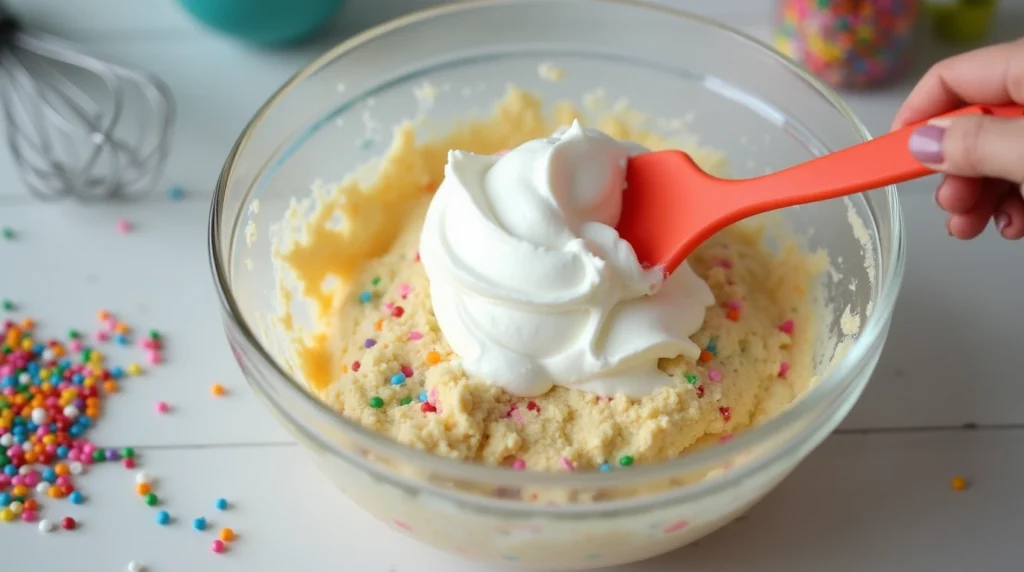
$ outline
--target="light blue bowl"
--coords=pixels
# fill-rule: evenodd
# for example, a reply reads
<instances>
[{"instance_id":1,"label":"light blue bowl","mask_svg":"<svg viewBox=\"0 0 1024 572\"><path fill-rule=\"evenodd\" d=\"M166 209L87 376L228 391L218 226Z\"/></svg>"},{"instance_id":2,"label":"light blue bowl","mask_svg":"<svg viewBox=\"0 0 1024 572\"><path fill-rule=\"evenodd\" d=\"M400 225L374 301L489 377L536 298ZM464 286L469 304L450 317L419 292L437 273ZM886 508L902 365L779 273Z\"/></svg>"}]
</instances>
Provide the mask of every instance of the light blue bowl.
<instances>
[{"instance_id":1,"label":"light blue bowl","mask_svg":"<svg viewBox=\"0 0 1024 572\"><path fill-rule=\"evenodd\" d=\"M323 26L340 7L344 0L178 0L182 7L195 18L209 27L251 43L266 45L282 45L294 43L306 38Z\"/></svg>"}]
</instances>

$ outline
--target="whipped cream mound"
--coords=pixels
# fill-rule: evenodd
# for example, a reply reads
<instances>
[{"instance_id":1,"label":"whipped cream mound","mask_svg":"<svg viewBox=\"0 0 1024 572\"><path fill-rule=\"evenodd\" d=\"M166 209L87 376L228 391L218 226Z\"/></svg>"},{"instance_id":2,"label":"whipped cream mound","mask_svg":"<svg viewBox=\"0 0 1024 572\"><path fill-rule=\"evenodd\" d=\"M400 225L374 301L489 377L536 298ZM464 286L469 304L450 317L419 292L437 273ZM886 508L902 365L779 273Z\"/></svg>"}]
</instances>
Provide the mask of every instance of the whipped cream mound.
<instances>
[{"instance_id":1,"label":"whipped cream mound","mask_svg":"<svg viewBox=\"0 0 1024 572\"><path fill-rule=\"evenodd\" d=\"M640 398L677 381L658 368L659 359L682 355L696 360L701 349L689 339L702 326L706 308L715 302L710 288L685 262L667 279L660 268L643 269L630 245L617 234L628 156L648 151L641 146L620 141L575 123L549 137L533 140L500 155L480 155L458 151L449 152L445 176L429 206L421 236L420 256L430 282L430 293L438 325L469 375L496 385L515 396L531 397L543 394L556 385L606 396L621 394Z\"/></svg>"}]
</instances>

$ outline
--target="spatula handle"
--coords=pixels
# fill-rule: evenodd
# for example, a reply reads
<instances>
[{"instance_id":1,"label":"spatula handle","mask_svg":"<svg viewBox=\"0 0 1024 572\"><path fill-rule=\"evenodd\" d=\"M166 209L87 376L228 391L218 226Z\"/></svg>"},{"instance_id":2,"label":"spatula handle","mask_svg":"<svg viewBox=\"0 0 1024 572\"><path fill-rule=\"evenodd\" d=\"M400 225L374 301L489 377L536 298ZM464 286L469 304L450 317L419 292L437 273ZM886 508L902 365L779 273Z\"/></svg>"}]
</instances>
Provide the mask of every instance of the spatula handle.
<instances>
[{"instance_id":1,"label":"spatula handle","mask_svg":"<svg viewBox=\"0 0 1024 572\"><path fill-rule=\"evenodd\" d=\"M916 128L927 122L923 121L873 139L775 173L752 179L734 181L738 194L751 201L750 208L764 211L844 196L930 175L935 172L912 157L909 148L909 139ZM952 117L971 114L981 114L1012 118L1024 118L1024 105L972 105L937 117ZM748 216L758 213L750 212L743 215Z\"/></svg>"}]
</instances>

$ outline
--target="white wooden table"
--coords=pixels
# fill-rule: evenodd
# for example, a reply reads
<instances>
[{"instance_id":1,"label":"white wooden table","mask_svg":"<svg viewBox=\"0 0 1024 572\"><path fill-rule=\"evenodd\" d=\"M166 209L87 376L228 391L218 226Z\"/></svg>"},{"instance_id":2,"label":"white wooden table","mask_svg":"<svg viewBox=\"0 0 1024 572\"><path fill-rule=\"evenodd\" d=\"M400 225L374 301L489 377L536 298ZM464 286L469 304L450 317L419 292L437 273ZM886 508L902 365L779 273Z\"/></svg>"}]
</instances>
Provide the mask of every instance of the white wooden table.
<instances>
[{"instance_id":1,"label":"white wooden table","mask_svg":"<svg viewBox=\"0 0 1024 572\"><path fill-rule=\"evenodd\" d=\"M131 471L101 465L78 481L89 499L81 507L62 503L48 517L75 516L81 530L42 536L33 526L0 524L0 570L115 571L136 559L154 572L302 570L444 572L484 570L395 534L358 510L307 464L300 451L250 394L225 344L205 250L207 210L213 184L230 144L259 104L296 69L345 35L403 12L434 3L427 0L351 0L328 34L310 45L278 52L253 50L195 27L170 0L16 0L10 4L24 19L160 74L173 88L181 113L166 182L187 188L185 200L171 203L160 190L145 202L129 205L41 204L27 197L4 153L0 153L0 224L16 228L18 240L0 243L0 298L12 298L54 336L71 327L91 328L97 308L110 308L138 327L160 329L168 338L167 364L124 386L90 437L106 446L136 446L145 469L159 478L159 494L178 523L163 528L136 495ZM1021 364L1024 245L1006 243L989 234L968 244L948 238L931 194L932 180L902 187L908 230L908 272L885 354L865 395L841 428L779 488L742 520L683 551L617 570L901 571L1022 570L1024 517L1024 387ZM766 36L771 3L766 0L727 0L720 2L675 1ZM883 132L912 81L870 93L847 97L872 132ZM191 518L205 514L214 529L231 525L241 536L229 553L217 556L208 549L214 534L192 531ZM1024 3L1005 2L996 37L1020 33ZM124 217L136 222L137 231L124 237L115 231L115 220ZM963 493L949 490L952 476L967 475L973 486ZM229 387L228 397L211 399L207 387L217 380ZM152 408L157 400L169 401L174 412L160 417ZM229 498L233 508L221 514L212 507L216 497ZM931 46L922 59L936 59L942 52Z\"/></svg>"}]
</instances>

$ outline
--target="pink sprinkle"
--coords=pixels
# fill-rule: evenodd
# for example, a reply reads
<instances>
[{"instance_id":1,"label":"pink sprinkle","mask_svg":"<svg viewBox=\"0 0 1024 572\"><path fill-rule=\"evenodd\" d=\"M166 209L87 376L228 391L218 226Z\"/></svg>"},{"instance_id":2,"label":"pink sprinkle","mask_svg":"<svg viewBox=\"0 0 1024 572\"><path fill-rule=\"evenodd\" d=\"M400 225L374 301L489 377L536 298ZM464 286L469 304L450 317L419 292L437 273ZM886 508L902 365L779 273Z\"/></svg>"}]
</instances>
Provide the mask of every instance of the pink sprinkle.
<instances>
[{"instance_id":1,"label":"pink sprinkle","mask_svg":"<svg viewBox=\"0 0 1024 572\"><path fill-rule=\"evenodd\" d=\"M125 469L133 469L135 466L135 462L133 458L125 458L123 461L123 465Z\"/></svg>"},{"instance_id":2,"label":"pink sprinkle","mask_svg":"<svg viewBox=\"0 0 1024 572\"><path fill-rule=\"evenodd\" d=\"M420 259L420 255L418 251L415 253L414 260L416 262L420 262L421 258Z\"/></svg>"},{"instance_id":3,"label":"pink sprinkle","mask_svg":"<svg viewBox=\"0 0 1024 572\"><path fill-rule=\"evenodd\" d=\"M742 305L740 301L738 300L732 300L728 303L728 307L731 309L740 310L742 309Z\"/></svg>"},{"instance_id":4,"label":"pink sprinkle","mask_svg":"<svg viewBox=\"0 0 1024 572\"><path fill-rule=\"evenodd\" d=\"M789 362L783 361L780 365L778 373L778 377L785 378L790 368Z\"/></svg>"},{"instance_id":5,"label":"pink sprinkle","mask_svg":"<svg viewBox=\"0 0 1024 572\"><path fill-rule=\"evenodd\" d=\"M66 475L62 475L57 477L55 484L58 486L70 485L70 478Z\"/></svg>"},{"instance_id":6,"label":"pink sprinkle","mask_svg":"<svg viewBox=\"0 0 1024 572\"><path fill-rule=\"evenodd\" d=\"M428 396L428 402L432 404L436 405L438 393L436 387L430 390Z\"/></svg>"},{"instance_id":7,"label":"pink sprinkle","mask_svg":"<svg viewBox=\"0 0 1024 572\"><path fill-rule=\"evenodd\" d=\"M730 441L734 438L734 434L730 433L724 435L719 438L719 443L725 443Z\"/></svg>"},{"instance_id":8,"label":"pink sprinkle","mask_svg":"<svg viewBox=\"0 0 1024 572\"><path fill-rule=\"evenodd\" d=\"M125 234L129 233L133 230L133 226L132 222L126 219L121 219L117 221L116 229L117 228L118 233Z\"/></svg>"},{"instance_id":9,"label":"pink sprinkle","mask_svg":"<svg viewBox=\"0 0 1024 572\"><path fill-rule=\"evenodd\" d=\"M561 463L566 469L571 471L574 470L574 466L571 460L566 457L562 457L561 459Z\"/></svg>"},{"instance_id":10,"label":"pink sprinkle","mask_svg":"<svg viewBox=\"0 0 1024 572\"><path fill-rule=\"evenodd\" d=\"M726 269L732 269L733 265L730 259L721 259L718 263L719 266Z\"/></svg>"},{"instance_id":11,"label":"pink sprinkle","mask_svg":"<svg viewBox=\"0 0 1024 572\"><path fill-rule=\"evenodd\" d=\"M86 455L91 455L95 452L95 447L92 443L86 442L82 447L82 452Z\"/></svg>"},{"instance_id":12,"label":"pink sprinkle","mask_svg":"<svg viewBox=\"0 0 1024 572\"><path fill-rule=\"evenodd\" d=\"M410 532L413 530L412 526L405 522L397 519L393 521L396 526L397 526Z\"/></svg>"},{"instance_id":13,"label":"pink sprinkle","mask_svg":"<svg viewBox=\"0 0 1024 572\"><path fill-rule=\"evenodd\" d=\"M117 324L117 319L112 316L107 318L104 324L108 331L112 331L116 328Z\"/></svg>"},{"instance_id":14,"label":"pink sprinkle","mask_svg":"<svg viewBox=\"0 0 1024 572\"><path fill-rule=\"evenodd\" d=\"M417 331L411 331L408 336L409 340L416 341L420 340L423 338L423 334Z\"/></svg>"},{"instance_id":15,"label":"pink sprinkle","mask_svg":"<svg viewBox=\"0 0 1024 572\"><path fill-rule=\"evenodd\" d=\"M97 342L105 342L109 341L110 337L108 333L102 331L98 331L93 335Z\"/></svg>"},{"instance_id":16,"label":"pink sprinkle","mask_svg":"<svg viewBox=\"0 0 1024 572\"><path fill-rule=\"evenodd\" d=\"M513 407L508 414L520 425L524 425L524 419L521 413L517 407Z\"/></svg>"},{"instance_id":17,"label":"pink sprinkle","mask_svg":"<svg viewBox=\"0 0 1024 572\"><path fill-rule=\"evenodd\" d=\"M156 411L161 414L168 413L170 409L169 404L164 401L158 401L156 404Z\"/></svg>"},{"instance_id":18,"label":"pink sprinkle","mask_svg":"<svg viewBox=\"0 0 1024 572\"><path fill-rule=\"evenodd\" d=\"M156 350L160 348L156 340L145 338L141 340L140 344L144 349L149 350Z\"/></svg>"},{"instance_id":19,"label":"pink sprinkle","mask_svg":"<svg viewBox=\"0 0 1024 572\"><path fill-rule=\"evenodd\" d=\"M10 477L4 474L0 474L0 489L6 488L10 483Z\"/></svg>"},{"instance_id":20,"label":"pink sprinkle","mask_svg":"<svg viewBox=\"0 0 1024 572\"><path fill-rule=\"evenodd\" d=\"M73 340L69 345L70 349L75 352L78 352L82 350L84 346L80 340Z\"/></svg>"},{"instance_id":21,"label":"pink sprinkle","mask_svg":"<svg viewBox=\"0 0 1024 572\"><path fill-rule=\"evenodd\" d=\"M398 292L400 296L404 299L413 291L413 287L407 283L403 283L398 286Z\"/></svg>"},{"instance_id":22,"label":"pink sprinkle","mask_svg":"<svg viewBox=\"0 0 1024 572\"><path fill-rule=\"evenodd\" d=\"M526 465L524 461L520 459L517 460L512 463L512 469L516 471L521 471L525 470Z\"/></svg>"},{"instance_id":23,"label":"pink sprinkle","mask_svg":"<svg viewBox=\"0 0 1024 572\"><path fill-rule=\"evenodd\" d=\"M36 520L36 512L33 510L24 510L21 515L21 519L25 522L32 522Z\"/></svg>"},{"instance_id":24,"label":"pink sprinkle","mask_svg":"<svg viewBox=\"0 0 1024 572\"><path fill-rule=\"evenodd\" d=\"M782 332L791 335L794 329L794 324L792 319L787 319L779 325L778 329Z\"/></svg>"},{"instance_id":25,"label":"pink sprinkle","mask_svg":"<svg viewBox=\"0 0 1024 572\"><path fill-rule=\"evenodd\" d=\"M152 350L147 352L147 362L151 365L156 365L162 363L162 356L160 352L156 350Z\"/></svg>"},{"instance_id":26,"label":"pink sprinkle","mask_svg":"<svg viewBox=\"0 0 1024 572\"><path fill-rule=\"evenodd\" d=\"M392 302L388 302L384 304L385 309L390 311L394 306L394 303Z\"/></svg>"},{"instance_id":27,"label":"pink sprinkle","mask_svg":"<svg viewBox=\"0 0 1024 572\"><path fill-rule=\"evenodd\" d=\"M710 370L708 375L710 380L714 382L720 382L722 378L722 375L720 371L715 369Z\"/></svg>"},{"instance_id":28,"label":"pink sprinkle","mask_svg":"<svg viewBox=\"0 0 1024 572\"><path fill-rule=\"evenodd\" d=\"M408 378L412 377L414 375L414 371L413 370L410 366L406 365L402 365L401 368L401 372Z\"/></svg>"},{"instance_id":29,"label":"pink sprinkle","mask_svg":"<svg viewBox=\"0 0 1024 572\"><path fill-rule=\"evenodd\" d=\"M669 534L683 529L687 527L689 523L685 520L681 520L672 523L666 526L663 530L664 534Z\"/></svg>"},{"instance_id":30,"label":"pink sprinkle","mask_svg":"<svg viewBox=\"0 0 1024 572\"><path fill-rule=\"evenodd\" d=\"M22 476L21 475L17 475L11 478L11 485L16 487L24 484L24 480Z\"/></svg>"},{"instance_id":31,"label":"pink sprinkle","mask_svg":"<svg viewBox=\"0 0 1024 572\"><path fill-rule=\"evenodd\" d=\"M211 546L211 550L216 553L223 553L225 549L225 545L223 541L219 539L214 540Z\"/></svg>"}]
</instances>

